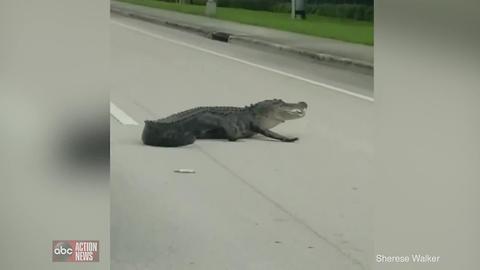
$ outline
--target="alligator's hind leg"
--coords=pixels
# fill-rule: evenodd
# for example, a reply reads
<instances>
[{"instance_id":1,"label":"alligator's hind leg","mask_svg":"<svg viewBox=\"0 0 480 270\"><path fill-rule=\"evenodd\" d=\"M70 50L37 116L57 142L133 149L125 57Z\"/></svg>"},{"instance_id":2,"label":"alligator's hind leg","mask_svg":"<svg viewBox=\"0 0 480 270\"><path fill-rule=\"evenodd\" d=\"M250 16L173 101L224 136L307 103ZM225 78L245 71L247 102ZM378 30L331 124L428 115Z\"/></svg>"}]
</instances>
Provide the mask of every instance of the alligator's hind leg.
<instances>
[{"instance_id":1,"label":"alligator's hind leg","mask_svg":"<svg viewBox=\"0 0 480 270\"><path fill-rule=\"evenodd\" d=\"M197 119L199 126L204 129L211 129L202 135L203 138L209 138L208 135L213 135L210 138L225 138L231 141L237 140L241 135L236 127L229 121L225 117L210 113L206 113Z\"/></svg>"},{"instance_id":2,"label":"alligator's hind leg","mask_svg":"<svg viewBox=\"0 0 480 270\"><path fill-rule=\"evenodd\" d=\"M200 133L197 137L199 139L223 139L227 138L225 130L222 128L217 128L208 130L205 131Z\"/></svg>"}]
</instances>

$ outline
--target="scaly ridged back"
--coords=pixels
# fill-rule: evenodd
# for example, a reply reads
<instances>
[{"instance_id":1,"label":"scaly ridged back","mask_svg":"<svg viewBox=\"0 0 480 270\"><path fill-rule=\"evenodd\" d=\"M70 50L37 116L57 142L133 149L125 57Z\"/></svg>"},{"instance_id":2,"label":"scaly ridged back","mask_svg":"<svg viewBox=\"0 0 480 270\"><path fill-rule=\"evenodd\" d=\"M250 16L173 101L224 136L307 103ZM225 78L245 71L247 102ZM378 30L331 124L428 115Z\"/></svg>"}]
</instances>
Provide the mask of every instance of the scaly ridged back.
<instances>
[{"instance_id":1,"label":"scaly ridged back","mask_svg":"<svg viewBox=\"0 0 480 270\"><path fill-rule=\"evenodd\" d=\"M209 107L203 106L205 107L198 107L173 114L167 117L159 119L154 122L167 124L168 123L175 123L190 119L204 113L208 112L216 114L225 115L236 112L240 112L246 109L245 107L220 106L207 106Z\"/></svg>"}]
</instances>

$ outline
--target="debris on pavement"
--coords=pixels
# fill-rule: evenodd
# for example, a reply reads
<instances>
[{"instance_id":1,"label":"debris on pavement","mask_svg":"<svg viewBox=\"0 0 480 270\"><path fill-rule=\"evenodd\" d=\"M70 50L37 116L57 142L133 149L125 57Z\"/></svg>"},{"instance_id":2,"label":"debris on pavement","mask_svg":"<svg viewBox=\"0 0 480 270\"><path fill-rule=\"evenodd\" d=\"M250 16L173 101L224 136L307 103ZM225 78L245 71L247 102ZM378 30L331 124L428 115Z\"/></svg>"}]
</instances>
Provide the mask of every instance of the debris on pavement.
<instances>
[{"instance_id":1,"label":"debris on pavement","mask_svg":"<svg viewBox=\"0 0 480 270\"><path fill-rule=\"evenodd\" d=\"M196 173L196 171L192 169L177 169L173 171L176 173Z\"/></svg>"}]
</instances>

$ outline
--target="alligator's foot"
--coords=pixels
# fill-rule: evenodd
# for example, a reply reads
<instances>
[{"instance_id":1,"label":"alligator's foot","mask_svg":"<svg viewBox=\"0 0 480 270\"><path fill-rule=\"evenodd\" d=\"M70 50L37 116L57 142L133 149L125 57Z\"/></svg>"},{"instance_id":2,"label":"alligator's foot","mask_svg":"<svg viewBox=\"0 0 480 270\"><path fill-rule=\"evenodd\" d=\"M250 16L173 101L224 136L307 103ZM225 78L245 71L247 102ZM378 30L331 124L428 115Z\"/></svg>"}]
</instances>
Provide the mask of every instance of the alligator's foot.
<instances>
[{"instance_id":1,"label":"alligator's foot","mask_svg":"<svg viewBox=\"0 0 480 270\"><path fill-rule=\"evenodd\" d=\"M286 142L293 142L298 140L298 138L297 137L293 137L291 138L287 138L281 139L281 141Z\"/></svg>"},{"instance_id":2,"label":"alligator's foot","mask_svg":"<svg viewBox=\"0 0 480 270\"><path fill-rule=\"evenodd\" d=\"M233 126L227 123L224 124L224 128L226 135L227 139L230 141L237 141L239 138L239 133L240 133L237 127L235 126Z\"/></svg>"}]
</instances>

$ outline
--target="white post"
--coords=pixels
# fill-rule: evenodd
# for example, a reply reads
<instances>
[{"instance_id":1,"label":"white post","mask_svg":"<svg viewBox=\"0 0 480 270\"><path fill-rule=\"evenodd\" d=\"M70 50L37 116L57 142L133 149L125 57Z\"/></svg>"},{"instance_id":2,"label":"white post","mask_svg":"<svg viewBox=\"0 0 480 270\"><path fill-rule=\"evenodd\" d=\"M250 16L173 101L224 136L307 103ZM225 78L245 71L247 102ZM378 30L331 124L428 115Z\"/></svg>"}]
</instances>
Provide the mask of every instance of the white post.
<instances>
[{"instance_id":1,"label":"white post","mask_svg":"<svg viewBox=\"0 0 480 270\"><path fill-rule=\"evenodd\" d=\"M205 14L208 16L215 16L216 12L216 0L208 0L206 3L206 9Z\"/></svg>"},{"instance_id":2,"label":"white post","mask_svg":"<svg viewBox=\"0 0 480 270\"><path fill-rule=\"evenodd\" d=\"M295 10L296 8L296 0L291 0L291 18L294 19L296 18Z\"/></svg>"},{"instance_id":3,"label":"white post","mask_svg":"<svg viewBox=\"0 0 480 270\"><path fill-rule=\"evenodd\" d=\"M296 19L298 14L303 20L304 19L306 18L305 7L305 0L292 0L292 11L291 15L292 19Z\"/></svg>"}]
</instances>

